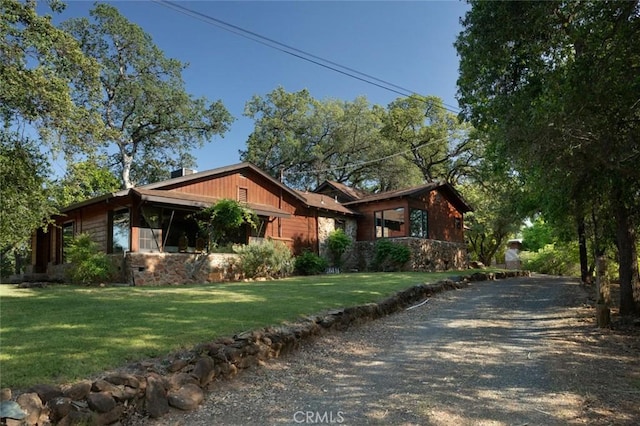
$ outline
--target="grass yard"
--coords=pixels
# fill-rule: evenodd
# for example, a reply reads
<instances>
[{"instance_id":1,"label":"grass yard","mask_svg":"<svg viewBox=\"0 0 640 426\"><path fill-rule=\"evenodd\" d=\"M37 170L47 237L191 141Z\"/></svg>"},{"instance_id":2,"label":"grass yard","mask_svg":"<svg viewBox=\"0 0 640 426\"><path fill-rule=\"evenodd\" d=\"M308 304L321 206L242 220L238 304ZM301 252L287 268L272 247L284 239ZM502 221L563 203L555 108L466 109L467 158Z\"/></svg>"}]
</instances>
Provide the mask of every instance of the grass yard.
<instances>
[{"instance_id":1,"label":"grass yard","mask_svg":"<svg viewBox=\"0 0 640 426\"><path fill-rule=\"evenodd\" d=\"M380 300L398 291L419 283L436 281L461 272L441 273L367 273L298 277L266 282L232 283L163 287L112 287L102 288L55 285L42 289L19 289L13 285L0 285L0 387L19 389L38 383L64 383L86 378L105 370L143 359L160 356L220 337L295 320L301 316L339 307L346 307Z\"/></svg>"}]
</instances>

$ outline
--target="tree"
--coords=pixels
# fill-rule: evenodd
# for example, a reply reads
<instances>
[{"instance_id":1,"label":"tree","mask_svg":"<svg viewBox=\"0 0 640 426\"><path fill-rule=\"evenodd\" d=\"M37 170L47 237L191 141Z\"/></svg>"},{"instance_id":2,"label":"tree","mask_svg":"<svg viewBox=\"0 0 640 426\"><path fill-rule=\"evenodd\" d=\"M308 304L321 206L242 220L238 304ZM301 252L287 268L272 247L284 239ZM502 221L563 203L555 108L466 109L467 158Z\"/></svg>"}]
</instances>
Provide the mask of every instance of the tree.
<instances>
[{"instance_id":1,"label":"tree","mask_svg":"<svg viewBox=\"0 0 640 426\"><path fill-rule=\"evenodd\" d=\"M201 146L213 136L224 135L233 119L220 101L209 103L205 98L194 98L185 91L181 73L185 66L179 60L166 58L164 54L140 27L130 22L112 6L98 3L91 13L94 23L85 18L70 20L63 24L64 29L75 36L86 55L96 60L101 66L100 77L101 97L99 105L94 109L104 121L107 131L92 141L96 147L101 147L104 152L109 152L109 147L114 145L116 153L112 155L124 187L129 188L138 183L148 182L150 176L168 176L169 170L178 164L182 167L193 167L193 159L188 152L193 148ZM82 99L87 103L88 95Z\"/></svg>"},{"instance_id":2,"label":"tree","mask_svg":"<svg viewBox=\"0 0 640 426\"><path fill-rule=\"evenodd\" d=\"M23 127L28 124L35 125L44 141L54 143L53 133L65 135L69 150L83 148L85 138L89 135L102 133L101 118L85 107L94 101L98 84L99 66L93 59L86 57L75 39L69 34L53 25L50 16L40 16L35 12L36 1L0 0L0 80L0 117L3 127ZM56 0L49 0L48 4L54 13L64 10L64 4ZM85 94L85 103L78 103L73 92L81 87Z\"/></svg>"},{"instance_id":3,"label":"tree","mask_svg":"<svg viewBox=\"0 0 640 426\"><path fill-rule=\"evenodd\" d=\"M21 268L20 262L10 262L9 258L11 254L15 254L17 258L23 258L28 253L30 237L33 230L42 227L46 224L45 218L50 217L55 211L50 200L48 180L45 172L48 168L48 164L44 156L39 152L38 145L33 141L3 128L0 132L0 256L3 260L2 264L11 265L17 270ZM2 274L10 272L5 269Z\"/></svg>"},{"instance_id":4,"label":"tree","mask_svg":"<svg viewBox=\"0 0 640 426\"><path fill-rule=\"evenodd\" d=\"M68 164L66 173L64 177L55 183L55 196L57 204L61 207L67 206L71 204L112 192L116 192L120 187L120 182L116 176L111 172L107 166L100 165L97 161L91 160L81 162Z\"/></svg>"},{"instance_id":5,"label":"tree","mask_svg":"<svg viewBox=\"0 0 640 426\"><path fill-rule=\"evenodd\" d=\"M640 155L638 140L640 120L640 79L636 78L640 70L640 12L638 2L474 2L463 22L464 29L457 39L456 47L460 55L459 99L465 116L478 128L490 134L492 149L510 160L512 166L540 191L553 189L565 201L566 218L580 219L593 199L602 199L617 230L615 238L620 262L619 272L621 285L620 310L623 315L637 312L640 300L637 254L637 214L640 203L640 170L637 166Z\"/></svg>"},{"instance_id":6,"label":"tree","mask_svg":"<svg viewBox=\"0 0 640 426\"><path fill-rule=\"evenodd\" d=\"M469 125L460 121L456 116L445 109L441 99L433 96L425 97L415 96L397 99L389 105L383 119L384 126L381 130L382 135L391 142L393 151L403 153L403 158L416 166L426 181L444 180L451 183L457 183L460 178L469 174L478 158L476 150L479 146L474 138Z\"/></svg>"},{"instance_id":7,"label":"tree","mask_svg":"<svg viewBox=\"0 0 640 426\"><path fill-rule=\"evenodd\" d=\"M255 129L249 137L246 150L240 152L242 160L254 163L275 177L296 188L305 189L316 187L325 180L332 180L362 189L396 189L396 185L403 187L407 186L406 181L401 186L399 176L414 183L414 178L420 177L413 166L397 156L393 145L383 139L380 133L383 110L380 106L371 106L363 96L351 101L330 100L319 101L313 98L307 90L290 93L280 87L263 97L256 96L245 106L245 115L255 120Z\"/></svg>"}]
</instances>

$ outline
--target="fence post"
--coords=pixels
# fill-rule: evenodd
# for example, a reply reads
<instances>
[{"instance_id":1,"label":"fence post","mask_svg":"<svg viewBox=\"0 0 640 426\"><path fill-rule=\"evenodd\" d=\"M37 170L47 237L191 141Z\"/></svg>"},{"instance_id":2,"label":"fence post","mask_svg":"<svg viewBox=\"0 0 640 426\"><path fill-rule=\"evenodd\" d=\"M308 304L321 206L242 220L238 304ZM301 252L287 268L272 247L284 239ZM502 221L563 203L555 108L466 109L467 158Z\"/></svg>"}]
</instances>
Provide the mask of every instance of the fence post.
<instances>
[{"instance_id":1,"label":"fence post","mask_svg":"<svg viewBox=\"0 0 640 426\"><path fill-rule=\"evenodd\" d=\"M611 301L610 292L610 287L606 277L606 260L604 256L599 256L597 259L597 284L598 298L596 304L596 314L598 327L604 328L610 326L610 305Z\"/></svg>"}]
</instances>

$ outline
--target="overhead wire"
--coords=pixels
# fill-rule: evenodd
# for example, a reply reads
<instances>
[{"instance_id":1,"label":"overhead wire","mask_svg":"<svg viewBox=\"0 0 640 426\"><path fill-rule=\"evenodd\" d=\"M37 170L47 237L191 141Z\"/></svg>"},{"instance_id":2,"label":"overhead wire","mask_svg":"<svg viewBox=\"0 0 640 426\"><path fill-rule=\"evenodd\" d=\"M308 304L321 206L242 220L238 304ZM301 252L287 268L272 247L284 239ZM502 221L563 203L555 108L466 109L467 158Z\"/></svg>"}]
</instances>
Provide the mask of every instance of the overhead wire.
<instances>
[{"instance_id":1,"label":"overhead wire","mask_svg":"<svg viewBox=\"0 0 640 426\"><path fill-rule=\"evenodd\" d=\"M377 87L406 97L415 98L426 101L426 98L414 91L340 64L286 44L208 15L168 0L152 0L154 2L222 29L297 58ZM461 109L442 103L442 105L437 104L436 106L454 114L458 114Z\"/></svg>"}]
</instances>

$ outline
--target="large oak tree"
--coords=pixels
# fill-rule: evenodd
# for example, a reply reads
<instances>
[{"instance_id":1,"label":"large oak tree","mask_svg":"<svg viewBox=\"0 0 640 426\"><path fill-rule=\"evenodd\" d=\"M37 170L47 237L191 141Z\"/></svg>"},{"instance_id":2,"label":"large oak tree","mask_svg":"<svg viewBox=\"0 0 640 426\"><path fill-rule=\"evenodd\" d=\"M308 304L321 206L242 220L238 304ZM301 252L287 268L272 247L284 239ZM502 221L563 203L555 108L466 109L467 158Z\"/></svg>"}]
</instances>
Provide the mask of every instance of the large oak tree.
<instances>
[{"instance_id":1,"label":"large oak tree","mask_svg":"<svg viewBox=\"0 0 640 426\"><path fill-rule=\"evenodd\" d=\"M175 59L167 58L142 29L122 16L115 7L98 3L91 12L93 22L86 18L72 19L63 24L64 29L75 36L86 55L96 60L100 65L100 81L101 95L100 102L96 109L104 122L107 130L92 141L95 147L106 153L116 150L112 156L114 165L121 177L123 187L127 188L162 177L167 177L171 169L177 167L193 167L194 160L190 153L193 148L199 147L216 135L224 135L233 119L220 100L210 103L205 98L195 98L185 90L182 74L185 65Z\"/></svg>"}]
</instances>

